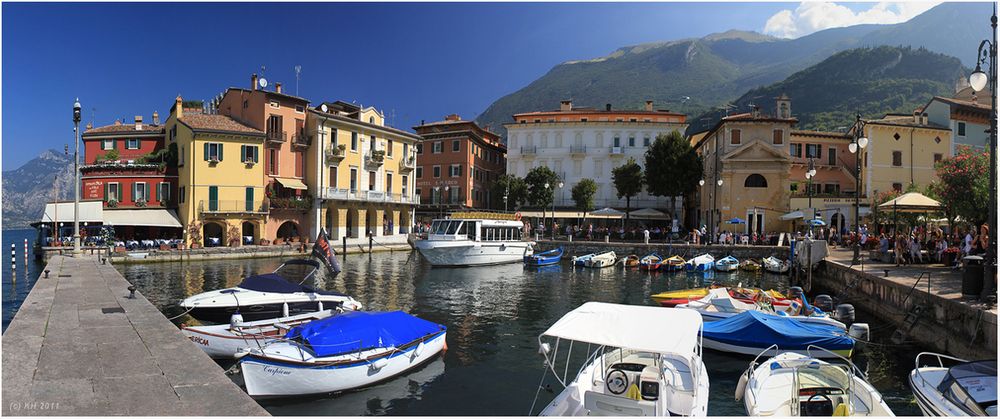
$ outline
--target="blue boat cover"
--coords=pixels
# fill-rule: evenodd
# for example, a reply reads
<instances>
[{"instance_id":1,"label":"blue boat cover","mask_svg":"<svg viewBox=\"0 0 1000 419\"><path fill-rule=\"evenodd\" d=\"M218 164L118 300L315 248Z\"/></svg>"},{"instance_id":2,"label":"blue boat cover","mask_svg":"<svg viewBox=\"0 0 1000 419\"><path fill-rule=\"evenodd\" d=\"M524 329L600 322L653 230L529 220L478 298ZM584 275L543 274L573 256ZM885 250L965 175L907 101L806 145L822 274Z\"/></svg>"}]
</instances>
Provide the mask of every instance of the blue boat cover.
<instances>
[{"instance_id":1,"label":"blue boat cover","mask_svg":"<svg viewBox=\"0 0 1000 419\"><path fill-rule=\"evenodd\" d=\"M785 317L781 317L757 311L746 311L738 315L722 320L704 323L704 338L723 343L745 347L753 347L763 349L775 343L781 350L806 350L810 344L829 350L839 350L853 348L854 340L838 327L831 325L808 323Z\"/></svg>"},{"instance_id":2,"label":"blue boat cover","mask_svg":"<svg viewBox=\"0 0 1000 419\"><path fill-rule=\"evenodd\" d=\"M262 292L285 293L293 293L297 292L314 293L325 295L344 295L333 291L319 290L305 285L292 283L280 275L275 273L264 274L252 276L245 278L237 287Z\"/></svg>"},{"instance_id":3,"label":"blue boat cover","mask_svg":"<svg viewBox=\"0 0 1000 419\"><path fill-rule=\"evenodd\" d=\"M445 326L418 318L401 311L385 312L364 312L354 311L311 322L293 328L285 335L285 339L300 339L310 347L317 357L327 357L376 348L393 346L398 347L414 341L422 337L446 330Z\"/></svg>"}]
</instances>

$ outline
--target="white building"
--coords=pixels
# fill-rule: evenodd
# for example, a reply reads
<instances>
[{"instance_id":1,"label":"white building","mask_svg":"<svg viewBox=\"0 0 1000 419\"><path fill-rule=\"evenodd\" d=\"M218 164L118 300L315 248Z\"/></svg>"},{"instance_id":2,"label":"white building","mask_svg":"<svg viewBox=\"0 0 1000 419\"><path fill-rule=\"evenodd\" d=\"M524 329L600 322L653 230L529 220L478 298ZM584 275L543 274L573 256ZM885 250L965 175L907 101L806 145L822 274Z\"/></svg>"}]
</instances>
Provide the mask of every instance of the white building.
<instances>
[{"instance_id":1,"label":"white building","mask_svg":"<svg viewBox=\"0 0 1000 419\"><path fill-rule=\"evenodd\" d=\"M571 101L562 101L559 110L514 114L515 123L505 124L508 135L508 158L507 173L523 177L534 167L546 166L558 174L565 186L555 192L555 207L574 208L571 189L584 178L591 178L600 186L595 196L595 206L599 208L608 207L624 209L627 200L618 198L611 174L613 169L624 164L632 157L641 167L645 165L645 153L657 136L675 131L683 133L687 127L685 115L664 110L653 110L653 101L646 101L644 110L613 110L610 104L603 109L573 107ZM670 197L651 197L644 190L631 200L632 209L653 208L669 214ZM681 214L682 201L678 196L676 213Z\"/></svg>"},{"instance_id":2,"label":"white building","mask_svg":"<svg viewBox=\"0 0 1000 419\"><path fill-rule=\"evenodd\" d=\"M937 96L931 99L923 108L923 114L927 119L931 123L950 128L952 132L952 140L950 153L951 157L956 154L955 145L968 145L980 150L986 150L989 143L990 94L988 90L977 93L972 91L971 87L966 87L958 92L951 98Z\"/></svg>"}]
</instances>

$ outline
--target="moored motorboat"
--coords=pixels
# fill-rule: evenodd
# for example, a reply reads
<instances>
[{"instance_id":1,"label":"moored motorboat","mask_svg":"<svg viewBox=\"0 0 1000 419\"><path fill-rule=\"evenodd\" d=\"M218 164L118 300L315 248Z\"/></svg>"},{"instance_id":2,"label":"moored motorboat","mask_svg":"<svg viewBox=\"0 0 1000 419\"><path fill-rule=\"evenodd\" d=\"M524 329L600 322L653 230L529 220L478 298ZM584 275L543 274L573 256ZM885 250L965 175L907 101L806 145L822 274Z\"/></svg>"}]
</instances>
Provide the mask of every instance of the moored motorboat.
<instances>
[{"instance_id":1,"label":"moored motorboat","mask_svg":"<svg viewBox=\"0 0 1000 419\"><path fill-rule=\"evenodd\" d=\"M445 348L446 326L423 320L400 311L375 313L363 312L351 312L312 322L291 329L283 339L270 341L262 347L241 352L240 366L248 394L252 396L289 396L338 392L362 387L397 376L430 360Z\"/></svg>"},{"instance_id":2,"label":"moored motorboat","mask_svg":"<svg viewBox=\"0 0 1000 419\"><path fill-rule=\"evenodd\" d=\"M700 337L701 319L696 313L686 310L589 302L568 313L539 336L540 353L545 357L545 375L551 373L564 389L539 412L543 416L706 416L709 392L709 379L703 362ZM585 359L574 355L585 346L589 349ZM670 333L650 333L650 330L670 330ZM570 370L578 372L575 378L568 375ZM529 415L535 411L533 402Z\"/></svg>"},{"instance_id":3,"label":"moored motorboat","mask_svg":"<svg viewBox=\"0 0 1000 419\"><path fill-rule=\"evenodd\" d=\"M769 355L771 348L760 353L737 383L736 400L742 399L748 416L771 416L775 417L808 416L894 416L881 394L868 382L866 375L847 359L820 348L812 347L807 354L783 352L757 364L760 358ZM836 364L825 362L821 358L837 358L840 362Z\"/></svg>"},{"instance_id":4,"label":"moored motorboat","mask_svg":"<svg viewBox=\"0 0 1000 419\"><path fill-rule=\"evenodd\" d=\"M780 352L789 352L805 353L811 345L827 349L840 356L850 357L855 341L842 329L832 325L806 323L786 317L750 310L722 320L704 323L704 347L720 351L750 355L755 355L768 348L774 347L769 354L773 356Z\"/></svg>"},{"instance_id":5,"label":"moored motorboat","mask_svg":"<svg viewBox=\"0 0 1000 419\"><path fill-rule=\"evenodd\" d=\"M580 267L586 266L586 262L596 255L594 252L590 254L582 255L573 257L571 260L574 266L582 266Z\"/></svg>"},{"instance_id":6,"label":"moored motorboat","mask_svg":"<svg viewBox=\"0 0 1000 419\"><path fill-rule=\"evenodd\" d=\"M784 274L789 272L791 263L787 260L783 261L772 256L769 256L763 260L763 266L766 271L771 273Z\"/></svg>"},{"instance_id":7,"label":"moored motorboat","mask_svg":"<svg viewBox=\"0 0 1000 419\"><path fill-rule=\"evenodd\" d=\"M762 267L759 262L754 259L744 259L740 264L740 269L744 271L757 272L761 271Z\"/></svg>"},{"instance_id":8,"label":"moored motorboat","mask_svg":"<svg viewBox=\"0 0 1000 419\"><path fill-rule=\"evenodd\" d=\"M517 219L515 214L479 211L453 212L448 218L433 220L427 239L415 241L415 247L432 266L468 266L493 265L518 262L533 253L530 240L522 234L523 223Z\"/></svg>"},{"instance_id":9,"label":"moored motorboat","mask_svg":"<svg viewBox=\"0 0 1000 419\"><path fill-rule=\"evenodd\" d=\"M915 358L915 369L909 374L909 383L918 405L925 416L997 416L997 378L998 372L996 360L969 361L931 352L922 352ZM927 362L932 356L934 361Z\"/></svg>"},{"instance_id":10,"label":"moored motorboat","mask_svg":"<svg viewBox=\"0 0 1000 419\"><path fill-rule=\"evenodd\" d=\"M585 266L589 268L594 268L598 269L613 266L617 261L616 255L614 251L608 251L594 256L589 259L585 262Z\"/></svg>"},{"instance_id":11,"label":"moored motorboat","mask_svg":"<svg viewBox=\"0 0 1000 419\"><path fill-rule=\"evenodd\" d=\"M719 288L716 284L709 287L697 288L664 292L652 295L651 298L662 306L669 307L673 307L680 304L685 304L702 298L706 296L711 288ZM742 288L726 288L732 297L740 301L747 303L753 303L760 291L756 289ZM772 304L777 308L789 306L790 302L785 295L778 291L771 289L765 292L771 299Z\"/></svg>"},{"instance_id":12,"label":"moored motorboat","mask_svg":"<svg viewBox=\"0 0 1000 419\"><path fill-rule=\"evenodd\" d=\"M335 315L337 311L329 309L292 316L283 317L247 322L242 322L242 316L235 313L229 324L190 326L181 326L181 332L212 358L233 358L240 350L248 348L259 348L268 340L282 337L292 328L312 321L326 318Z\"/></svg>"},{"instance_id":13,"label":"moored motorboat","mask_svg":"<svg viewBox=\"0 0 1000 419\"><path fill-rule=\"evenodd\" d=\"M747 311L754 311L799 321L805 323L833 326L846 331L846 325L838 320L833 319L826 313L816 307L810 306L807 313L799 307L797 302L781 308L773 305L771 297L765 292L758 290L750 297L749 303L733 296L736 295L748 296L744 291L725 288L716 288L708 291L706 296L688 303L676 305L678 307L692 309L699 312L707 323L726 319Z\"/></svg>"},{"instance_id":14,"label":"moored motorboat","mask_svg":"<svg viewBox=\"0 0 1000 419\"><path fill-rule=\"evenodd\" d=\"M645 270L657 270L660 268L663 258L659 255L654 253L642 257L639 261L639 265L640 269Z\"/></svg>"},{"instance_id":15,"label":"moored motorboat","mask_svg":"<svg viewBox=\"0 0 1000 419\"><path fill-rule=\"evenodd\" d=\"M632 254L622 258L622 263L625 268L640 268L640 259L636 254Z\"/></svg>"},{"instance_id":16,"label":"moored motorboat","mask_svg":"<svg viewBox=\"0 0 1000 419\"><path fill-rule=\"evenodd\" d=\"M727 256L723 258L716 261L714 267L717 271L724 272L732 272L737 270L739 265L739 261L735 258L731 256Z\"/></svg>"},{"instance_id":17,"label":"moored motorboat","mask_svg":"<svg viewBox=\"0 0 1000 419\"><path fill-rule=\"evenodd\" d=\"M715 258L709 254L702 254L691 259L685 262L684 268L688 271L709 271L713 270Z\"/></svg>"},{"instance_id":18,"label":"moored motorboat","mask_svg":"<svg viewBox=\"0 0 1000 419\"><path fill-rule=\"evenodd\" d=\"M683 270L686 261L681 257L677 255L675 255L665 259L661 265L661 270L672 271L679 271Z\"/></svg>"},{"instance_id":19,"label":"moored motorboat","mask_svg":"<svg viewBox=\"0 0 1000 419\"><path fill-rule=\"evenodd\" d=\"M563 247L558 247L558 248L524 257L524 263L530 266L542 266L555 264L559 263L563 254Z\"/></svg>"}]
</instances>

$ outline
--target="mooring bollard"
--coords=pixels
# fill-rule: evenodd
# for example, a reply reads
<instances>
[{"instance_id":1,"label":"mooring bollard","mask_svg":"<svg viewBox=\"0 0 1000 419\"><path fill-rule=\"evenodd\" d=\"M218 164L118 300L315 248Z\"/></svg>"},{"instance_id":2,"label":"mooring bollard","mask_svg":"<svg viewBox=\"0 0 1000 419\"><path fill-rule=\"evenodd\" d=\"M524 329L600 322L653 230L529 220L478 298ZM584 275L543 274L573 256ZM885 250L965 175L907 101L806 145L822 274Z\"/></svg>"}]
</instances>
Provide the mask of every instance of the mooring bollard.
<instances>
[{"instance_id":1,"label":"mooring bollard","mask_svg":"<svg viewBox=\"0 0 1000 419\"><path fill-rule=\"evenodd\" d=\"M11 245L11 266L12 272L16 271L16 246L13 242Z\"/></svg>"},{"instance_id":2,"label":"mooring bollard","mask_svg":"<svg viewBox=\"0 0 1000 419\"><path fill-rule=\"evenodd\" d=\"M49 272L51 272L47 269L45 270L44 271L44 278L48 278L49 276Z\"/></svg>"},{"instance_id":3,"label":"mooring bollard","mask_svg":"<svg viewBox=\"0 0 1000 419\"><path fill-rule=\"evenodd\" d=\"M347 236L342 236L342 247L344 256L346 259L347 249Z\"/></svg>"},{"instance_id":4,"label":"mooring bollard","mask_svg":"<svg viewBox=\"0 0 1000 419\"><path fill-rule=\"evenodd\" d=\"M373 237L370 233L369 235L369 239L368 252L370 256L372 252L373 238Z\"/></svg>"}]
</instances>

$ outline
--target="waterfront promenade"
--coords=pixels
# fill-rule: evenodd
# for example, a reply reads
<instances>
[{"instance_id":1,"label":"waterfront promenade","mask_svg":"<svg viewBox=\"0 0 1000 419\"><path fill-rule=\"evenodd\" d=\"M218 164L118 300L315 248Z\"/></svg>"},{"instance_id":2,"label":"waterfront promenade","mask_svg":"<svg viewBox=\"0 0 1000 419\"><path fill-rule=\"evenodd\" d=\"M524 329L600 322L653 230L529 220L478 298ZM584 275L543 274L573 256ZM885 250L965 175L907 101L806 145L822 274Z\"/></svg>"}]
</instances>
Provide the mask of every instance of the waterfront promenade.
<instances>
[{"instance_id":1,"label":"waterfront promenade","mask_svg":"<svg viewBox=\"0 0 1000 419\"><path fill-rule=\"evenodd\" d=\"M134 298L129 298L129 283L110 264L102 264L95 255L76 258L54 256L48 262L49 278L40 277L2 338L3 415L51 415L66 416L89 415L185 415L262 416L268 413L229 379L221 368L202 351L193 345L150 302L137 292Z\"/></svg>"}]
</instances>

